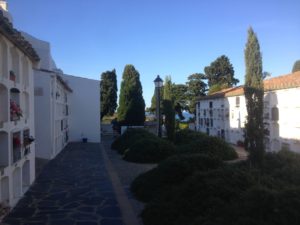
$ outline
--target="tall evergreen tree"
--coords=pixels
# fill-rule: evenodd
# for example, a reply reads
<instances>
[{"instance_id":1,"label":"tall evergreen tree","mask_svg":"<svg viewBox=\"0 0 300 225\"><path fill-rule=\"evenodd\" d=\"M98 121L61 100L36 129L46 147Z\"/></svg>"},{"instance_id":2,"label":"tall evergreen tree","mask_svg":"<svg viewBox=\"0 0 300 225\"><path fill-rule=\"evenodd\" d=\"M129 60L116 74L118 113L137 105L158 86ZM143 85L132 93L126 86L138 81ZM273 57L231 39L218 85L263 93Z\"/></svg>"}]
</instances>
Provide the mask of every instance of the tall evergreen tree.
<instances>
[{"instance_id":1,"label":"tall evergreen tree","mask_svg":"<svg viewBox=\"0 0 300 225\"><path fill-rule=\"evenodd\" d=\"M297 60L294 64L292 71L293 73L299 71L300 71L300 60Z\"/></svg>"},{"instance_id":2,"label":"tall evergreen tree","mask_svg":"<svg viewBox=\"0 0 300 225\"><path fill-rule=\"evenodd\" d=\"M246 101L247 113L247 121L245 127L245 141L246 147L250 153L250 160L253 165L257 166L261 166L265 152L264 147L264 135L263 112L263 99L264 95L263 84L262 59L260 50L260 46L256 35L251 27L250 27L248 31L248 38L245 50L245 61L246 67L245 84L244 89Z\"/></svg>"},{"instance_id":3,"label":"tall evergreen tree","mask_svg":"<svg viewBox=\"0 0 300 225\"><path fill-rule=\"evenodd\" d=\"M171 78L171 76L166 76L165 79L163 93L163 99L173 100L172 93L173 86Z\"/></svg>"},{"instance_id":4,"label":"tall evergreen tree","mask_svg":"<svg viewBox=\"0 0 300 225\"><path fill-rule=\"evenodd\" d=\"M174 103L174 99L172 93L173 86L171 78L171 76L167 76L165 79L164 90L163 110L163 112L165 116L165 120L164 122L167 134L168 139L172 141L174 139L175 133L175 116Z\"/></svg>"},{"instance_id":5,"label":"tall evergreen tree","mask_svg":"<svg viewBox=\"0 0 300 225\"><path fill-rule=\"evenodd\" d=\"M189 101L189 112L195 114L196 108L195 106L196 102L196 98L201 96L205 96L206 94L205 95L207 85L203 80L205 79L205 75L204 74L196 73L194 74L193 74L188 77L188 81L186 84L188 88L186 94Z\"/></svg>"},{"instance_id":6,"label":"tall evergreen tree","mask_svg":"<svg viewBox=\"0 0 300 225\"><path fill-rule=\"evenodd\" d=\"M142 87L140 80L140 76L138 72L133 65L126 65L123 74L120 92L119 101L119 107L117 111L118 113L118 120L121 125L143 125L145 120L145 103L143 98L143 94Z\"/></svg>"},{"instance_id":7,"label":"tall evergreen tree","mask_svg":"<svg viewBox=\"0 0 300 225\"><path fill-rule=\"evenodd\" d=\"M117 78L115 69L111 70L113 71L107 71L102 73L101 76L100 86L100 90L101 116L101 120L106 115L113 115L117 107Z\"/></svg>"},{"instance_id":8,"label":"tall evergreen tree","mask_svg":"<svg viewBox=\"0 0 300 225\"><path fill-rule=\"evenodd\" d=\"M239 81L238 79L234 78L234 70L232 65L228 57L224 55L223 55L219 57L208 66L204 68L206 78L208 79L208 84L209 88L214 87L212 86L217 86L221 88L226 88L231 87L237 84Z\"/></svg>"}]
</instances>

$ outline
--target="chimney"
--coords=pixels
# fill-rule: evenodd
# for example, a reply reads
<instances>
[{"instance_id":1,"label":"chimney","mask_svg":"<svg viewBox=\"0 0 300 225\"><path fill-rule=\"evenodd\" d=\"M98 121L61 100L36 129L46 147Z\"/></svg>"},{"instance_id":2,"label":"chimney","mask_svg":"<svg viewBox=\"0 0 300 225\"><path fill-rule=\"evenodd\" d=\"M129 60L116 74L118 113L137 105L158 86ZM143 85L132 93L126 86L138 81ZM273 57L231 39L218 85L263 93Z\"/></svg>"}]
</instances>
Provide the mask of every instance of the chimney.
<instances>
[{"instance_id":1,"label":"chimney","mask_svg":"<svg viewBox=\"0 0 300 225\"><path fill-rule=\"evenodd\" d=\"M8 8L7 1L5 0L0 0L0 9L3 13L3 14L12 24L13 20L11 15L8 11Z\"/></svg>"},{"instance_id":2,"label":"chimney","mask_svg":"<svg viewBox=\"0 0 300 225\"><path fill-rule=\"evenodd\" d=\"M0 7L3 9L1 10L8 11L7 7L7 3L6 0L0 0Z\"/></svg>"}]
</instances>

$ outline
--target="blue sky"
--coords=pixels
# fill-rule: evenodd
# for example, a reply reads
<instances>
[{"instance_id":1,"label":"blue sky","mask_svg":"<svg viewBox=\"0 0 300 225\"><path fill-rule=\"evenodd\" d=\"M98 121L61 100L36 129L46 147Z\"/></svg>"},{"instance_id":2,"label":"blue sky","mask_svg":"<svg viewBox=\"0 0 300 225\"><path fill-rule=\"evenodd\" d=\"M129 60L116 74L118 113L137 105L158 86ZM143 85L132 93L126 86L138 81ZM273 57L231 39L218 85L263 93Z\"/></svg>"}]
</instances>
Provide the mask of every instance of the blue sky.
<instances>
[{"instance_id":1,"label":"blue sky","mask_svg":"<svg viewBox=\"0 0 300 225\"><path fill-rule=\"evenodd\" d=\"M174 83L186 83L188 75L198 72L203 72L204 67L223 54L228 56L235 69L235 75L242 83L244 79L244 49L247 37L247 29L251 25L256 33L260 42L263 59L263 68L274 76L289 73L295 61L300 58L300 0L205 0L110 0L62 0L58 1L42 0L8 0L9 9L14 19L14 27L51 43L52 53L58 67L66 73L95 79L99 79L102 72L115 68L118 76L118 81L120 85L123 69L126 64L133 64L140 73L146 105L149 106L154 89L153 81L158 73L163 77L170 74Z\"/></svg>"}]
</instances>

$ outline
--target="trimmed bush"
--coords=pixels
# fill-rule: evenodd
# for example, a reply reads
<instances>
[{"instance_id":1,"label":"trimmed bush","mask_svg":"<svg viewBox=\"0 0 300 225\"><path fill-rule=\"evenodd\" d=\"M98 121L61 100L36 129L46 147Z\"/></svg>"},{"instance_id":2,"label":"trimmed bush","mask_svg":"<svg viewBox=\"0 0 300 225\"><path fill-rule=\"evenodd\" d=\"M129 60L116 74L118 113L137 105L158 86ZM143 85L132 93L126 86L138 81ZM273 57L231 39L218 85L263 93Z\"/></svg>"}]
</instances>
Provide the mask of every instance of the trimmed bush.
<instances>
[{"instance_id":1,"label":"trimmed bush","mask_svg":"<svg viewBox=\"0 0 300 225\"><path fill-rule=\"evenodd\" d=\"M206 171L197 172L187 178L179 185L174 185L166 191L159 194L145 207L142 216L145 225L180 225L184 224L199 225L290 225L298 225L300 220L300 155L289 151L281 151L278 153L267 153L261 170L249 166L247 161L234 164L226 164L217 169Z\"/></svg>"},{"instance_id":2,"label":"trimmed bush","mask_svg":"<svg viewBox=\"0 0 300 225\"><path fill-rule=\"evenodd\" d=\"M145 137L139 137L139 140L136 141L131 145L129 147L124 153L124 159L131 162L148 163L156 163L161 161L174 154L175 152L175 145L170 142L157 137L153 138Z\"/></svg>"},{"instance_id":3,"label":"trimmed bush","mask_svg":"<svg viewBox=\"0 0 300 225\"><path fill-rule=\"evenodd\" d=\"M185 155L173 156L162 162L155 168L139 176L135 179L131 185L131 190L139 200L146 202L153 199L161 192L168 191L170 188L172 186L181 184L186 178L192 175L197 171L206 171L210 169L214 169L222 166L223 162L218 159L209 157L206 155L197 154L195 155Z\"/></svg>"},{"instance_id":4,"label":"trimmed bush","mask_svg":"<svg viewBox=\"0 0 300 225\"><path fill-rule=\"evenodd\" d=\"M175 144L178 145L188 144L198 139L201 139L207 137L207 135L203 133L193 131L189 129L182 129L184 130L177 131L175 134Z\"/></svg>"},{"instance_id":5,"label":"trimmed bush","mask_svg":"<svg viewBox=\"0 0 300 225\"><path fill-rule=\"evenodd\" d=\"M138 140L139 140L142 138L157 138L155 135L144 129L140 128L129 128L120 136L112 143L111 148L116 150L121 154L123 154L125 151L127 149Z\"/></svg>"},{"instance_id":6,"label":"trimmed bush","mask_svg":"<svg viewBox=\"0 0 300 225\"><path fill-rule=\"evenodd\" d=\"M149 203L146 206L142 214L144 225L177 225L190 224L194 223L196 219L200 222L196 225L207 224L224 224L219 221L213 223L209 222L217 220L214 218L223 218L228 214L227 209L230 203L239 199L240 194L255 183L254 179L246 172L242 170L237 170L231 167L227 166L219 169L213 170L206 172L199 172L190 177L179 186L170 190Z\"/></svg>"},{"instance_id":7,"label":"trimmed bush","mask_svg":"<svg viewBox=\"0 0 300 225\"><path fill-rule=\"evenodd\" d=\"M205 154L209 155L213 157L217 157L223 160L232 160L237 158L238 156L236 152L233 147L223 140L217 137L209 136L205 134L193 131L184 130L177 133L176 138L176 142L179 146L178 151L179 154L193 154L198 153Z\"/></svg>"}]
</instances>

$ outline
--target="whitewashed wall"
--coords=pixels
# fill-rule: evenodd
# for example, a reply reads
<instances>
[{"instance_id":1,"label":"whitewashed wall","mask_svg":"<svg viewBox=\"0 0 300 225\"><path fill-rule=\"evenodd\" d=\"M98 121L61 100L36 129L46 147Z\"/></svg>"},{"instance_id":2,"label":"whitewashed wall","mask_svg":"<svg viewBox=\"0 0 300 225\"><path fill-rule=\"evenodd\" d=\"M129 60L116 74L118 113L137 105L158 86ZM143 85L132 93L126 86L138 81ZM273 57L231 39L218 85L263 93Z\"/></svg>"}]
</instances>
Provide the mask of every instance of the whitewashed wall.
<instances>
[{"instance_id":1,"label":"whitewashed wall","mask_svg":"<svg viewBox=\"0 0 300 225\"><path fill-rule=\"evenodd\" d=\"M100 129L100 81L68 75L64 75L63 77L71 88L72 88L73 92L70 96L70 100L69 103L70 107L69 109L70 113L69 118L70 123L69 127L70 141L72 142L81 141L83 137L87 137L89 142L101 142Z\"/></svg>"},{"instance_id":2,"label":"whitewashed wall","mask_svg":"<svg viewBox=\"0 0 300 225\"><path fill-rule=\"evenodd\" d=\"M51 82L52 78L48 73L36 70L34 71L35 107L35 119L36 141L36 157L50 159L52 154L53 145L52 129L53 129L51 125L53 120L52 110L51 95Z\"/></svg>"}]
</instances>

